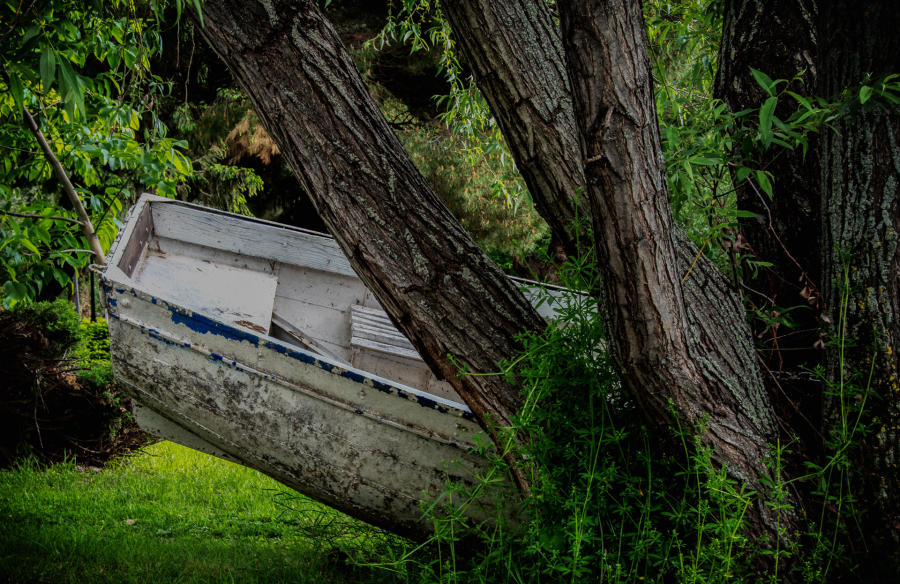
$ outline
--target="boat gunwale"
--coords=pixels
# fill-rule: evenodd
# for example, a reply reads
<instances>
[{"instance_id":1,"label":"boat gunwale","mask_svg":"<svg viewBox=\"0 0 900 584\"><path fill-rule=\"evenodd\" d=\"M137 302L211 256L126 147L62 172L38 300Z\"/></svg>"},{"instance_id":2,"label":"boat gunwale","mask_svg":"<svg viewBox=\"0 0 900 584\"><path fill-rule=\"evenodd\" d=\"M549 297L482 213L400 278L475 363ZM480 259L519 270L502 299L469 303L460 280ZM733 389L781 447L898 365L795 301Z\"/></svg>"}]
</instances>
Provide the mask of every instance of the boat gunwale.
<instances>
[{"instance_id":1,"label":"boat gunwale","mask_svg":"<svg viewBox=\"0 0 900 584\"><path fill-rule=\"evenodd\" d=\"M259 348L267 348L287 357L319 368L329 373L341 376L354 382L394 395L400 399L409 399L405 394L412 394L420 405L448 414L458 411L458 417L475 420L467 405L375 375L344 362L311 352L268 335L258 333L247 328L231 325L205 314L153 295L139 287L129 286L122 288L115 286L116 282L103 276L102 281L107 293L128 294L149 303L166 308L173 314L173 320L180 318L200 319L203 330L195 329L183 322L176 324L183 324L202 334L211 333L237 342L246 341ZM120 315L108 307L108 313L112 318L143 329L154 335L165 336L159 330ZM247 367L265 377L282 383L287 381L247 365ZM191 343L186 343L171 337L165 337L165 341L200 350ZM233 360L216 352L208 351L213 358L224 362ZM117 308L115 301L110 307ZM367 378L372 384L364 383Z\"/></svg>"},{"instance_id":2,"label":"boat gunwale","mask_svg":"<svg viewBox=\"0 0 900 584\"><path fill-rule=\"evenodd\" d=\"M113 244L108 255L107 268L118 267L113 264L113 258L118 251L119 240L129 240L136 221L131 214L139 216L145 206L151 206L155 204L169 205L183 207L209 214L237 220L248 223L253 223L282 230L297 232L303 235L337 243L336 238L330 234L259 218L242 215L189 202L159 196L148 193L143 193L132 207L123 227ZM521 286L526 286L530 288L544 288L550 291L565 293L588 294L582 290L574 290L561 285L543 282L527 278L507 275L509 279ZM128 237L124 237L127 231ZM355 272L354 276L359 277Z\"/></svg>"}]
</instances>

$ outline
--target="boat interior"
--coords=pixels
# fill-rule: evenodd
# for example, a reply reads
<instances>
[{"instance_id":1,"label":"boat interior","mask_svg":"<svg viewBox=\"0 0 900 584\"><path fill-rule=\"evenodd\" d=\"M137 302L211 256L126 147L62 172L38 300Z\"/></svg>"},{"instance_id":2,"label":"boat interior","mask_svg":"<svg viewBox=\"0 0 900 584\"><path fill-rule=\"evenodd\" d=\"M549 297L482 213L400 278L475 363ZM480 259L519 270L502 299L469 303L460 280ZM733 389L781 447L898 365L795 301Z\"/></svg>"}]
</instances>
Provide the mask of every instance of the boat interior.
<instances>
[{"instance_id":1,"label":"boat interior","mask_svg":"<svg viewBox=\"0 0 900 584\"><path fill-rule=\"evenodd\" d=\"M342 363L404 385L459 402L459 397L448 383L436 379L410 343L394 326L375 298L354 273L336 243L326 236L267 222L246 219L165 200L151 200L141 209L118 265L140 290L224 323L278 339L335 362Z\"/></svg>"}]
</instances>

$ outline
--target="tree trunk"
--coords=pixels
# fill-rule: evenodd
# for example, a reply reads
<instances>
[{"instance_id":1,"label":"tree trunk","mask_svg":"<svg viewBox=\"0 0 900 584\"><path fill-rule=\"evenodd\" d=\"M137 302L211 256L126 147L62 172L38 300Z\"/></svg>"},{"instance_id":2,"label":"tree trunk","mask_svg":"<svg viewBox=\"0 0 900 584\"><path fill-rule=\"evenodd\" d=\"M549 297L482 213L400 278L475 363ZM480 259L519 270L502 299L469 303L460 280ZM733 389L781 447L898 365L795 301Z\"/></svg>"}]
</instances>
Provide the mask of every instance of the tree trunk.
<instances>
[{"instance_id":1,"label":"tree trunk","mask_svg":"<svg viewBox=\"0 0 900 584\"><path fill-rule=\"evenodd\" d=\"M690 372L650 366L641 361L642 339L652 345L654 357L668 361L658 329L636 335L631 329L633 315L621 313L613 344L625 342L627 359L620 362L623 377L645 406L646 419L657 427L672 423L668 401L670 397L682 425L691 426L708 413L712 419L705 436L720 463L728 463L735 477L755 486L766 472L762 458L767 454L766 441L776 434L739 298L715 269L668 219L661 226L674 262L667 265L667 283L679 289L680 298L672 300L678 307L680 358L692 363ZM450 0L442 4L464 59L473 68L479 88L492 108L537 207L561 242L592 242L590 225L582 220L576 232L575 210L590 209L581 153L559 34L546 32L552 18L544 3L488 2L481 0ZM665 199L664 172L659 159L647 172ZM719 379L718 393L698 385L689 391L682 390L694 382L688 379ZM611 313L628 308L633 298L607 298L607 310ZM756 534L775 530L758 526L773 519L761 506L756 517ZM617 74L597 82L625 88ZM628 140L610 142L611 150L629 148ZM621 273L614 278L634 278L634 286L646 276ZM684 384L671 385L671 375L685 375ZM653 133L658 133L653 108L650 112ZM609 273L603 261L597 264L602 276ZM572 50L577 54L583 47L572 41ZM641 32L642 52L646 55L646 39ZM572 160L578 160L580 168L572 173ZM575 199L574 204L562 205L558 201ZM541 131L527 131L533 123ZM563 37L571 41L570 31L565 31ZM629 267L619 262L618 269ZM655 377L648 386L646 378Z\"/></svg>"},{"instance_id":2,"label":"tree trunk","mask_svg":"<svg viewBox=\"0 0 900 584\"><path fill-rule=\"evenodd\" d=\"M738 208L753 212L757 217L741 220L741 233L757 258L774 264L760 280L749 283L748 290L756 306L762 310L808 304L809 294L817 294L821 285L820 230L820 196L818 158L798 148L793 151L773 146L767 150L745 153L755 167L770 171L774 177L774 194L771 199L754 183L748 182L737 188ZM771 3L760 0L728 0L725 4L723 34L719 52L715 96L725 101L733 112L760 107L769 96L753 77L751 67L776 79L789 80L788 88L802 95L815 95L817 79L816 8L814 1ZM815 312L808 310L792 314L799 322L800 335L778 340L775 330L766 336L766 353L773 368L794 370L804 363L813 364L818 358L808 352L818 338ZM784 120L798 104L783 95L774 113ZM810 137L809 152L816 152L815 135Z\"/></svg>"},{"instance_id":3,"label":"tree trunk","mask_svg":"<svg viewBox=\"0 0 900 584\"><path fill-rule=\"evenodd\" d=\"M203 3L203 36L228 65L246 91L262 121L314 203L317 210L356 271L400 329L410 339L434 372L451 382L479 420L507 427L522 398L517 388L499 376L457 376L459 366L475 374L497 371L498 362L516 357L520 348L514 337L523 330L540 331L545 323L497 266L481 252L421 176L368 93L340 39L312 0L257 3L223 0ZM528 489L524 476L517 476L520 488Z\"/></svg>"},{"instance_id":4,"label":"tree trunk","mask_svg":"<svg viewBox=\"0 0 900 584\"><path fill-rule=\"evenodd\" d=\"M765 480L771 478L763 462L778 431L758 375L744 376L741 367L753 352L741 320L729 322L730 335L706 337L696 332L717 321L717 311L690 315L681 283L685 275L679 269L650 75L646 32L639 2L628 0L602 2L579 0L559 3L565 51L582 143L598 261L602 273L604 305L615 358L624 375L624 381L651 420L673 424L670 400L674 403L675 415L682 427L704 427L701 440L711 447L717 463L726 465L730 474L757 492L766 494ZM760 497L750 515L751 533L784 543L795 526L795 516L774 514ZM715 275L704 270L700 283L715 282ZM728 295L718 302L730 303ZM719 367L708 366L713 358Z\"/></svg>"},{"instance_id":5,"label":"tree trunk","mask_svg":"<svg viewBox=\"0 0 900 584\"><path fill-rule=\"evenodd\" d=\"M65 170L54 153L33 117L27 108L23 108L23 115L26 125L35 137L44 155L62 186L79 219L78 223L94 257L95 262L102 265L107 262L98 237L93 227L91 220L71 182ZM76 308L80 305L76 297ZM75 283L77 289L77 276Z\"/></svg>"},{"instance_id":6,"label":"tree trunk","mask_svg":"<svg viewBox=\"0 0 900 584\"><path fill-rule=\"evenodd\" d=\"M525 0L496 1L488 0L446 0L441 5L454 33L454 39L495 117L532 197L535 207L548 224L555 238L570 256L582 251L591 249L589 210L584 194L585 178L581 161L571 95L562 55L562 47L558 28L544 3Z\"/></svg>"},{"instance_id":7,"label":"tree trunk","mask_svg":"<svg viewBox=\"0 0 900 584\"><path fill-rule=\"evenodd\" d=\"M786 314L785 308L797 307L788 314L794 325L790 328L759 318L753 320L753 333L761 346L760 352L770 373L764 378L779 421L785 426L785 436L799 436L799 448L794 449L797 458L817 458L821 451L821 384L806 372L822 362L824 354L818 347L820 339L819 323L824 306L821 247L821 197L819 159L816 155L818 137L810 134L808 152L773 146L767 149L741 153L739 144L733 154L750 158L748 165L772 172L774 192L771 198L750 180L736 187L738 209L752 212L755 217L739 219L740 238L736 244L741 253L751 252L755 259L771 263L772 267L761 270L759 278L741 282L749 309L773 319ZM755 80L750 68L764 72L773 79L788 79L788 88L801 95L815 95L818 80L816 6L813 0L771 3L761 0L726 0L714 95L736 112L761 107L769 95ZM784 95L776 106L775 115L785 120L798 104ZM753 131L757 117L749 117L747 131ZM789 466L801 472L794 462Z\"/></svg>"},{"instance_id":8,"label":"tree trunk","mask_svg":"<svg viewBox=\"0 0 900 584\"><path fill-rule=\"evenodd\" d=\"M854 437L859 449L856 454L863 480L863 527L867 547L879 561L864 566L872 578L895 577L900 563L900 396L900 262L900 107L876 96L864 105L851 102L850 110L835 123L835 130L823 134L821 153L823 196L823 233L828 301L837 338L848 341L832 351L830 362L837 394L832 401L830 416L845 433L852 428L854 411L859 407L858 400L865 399L870 433ZM820 82L824 95L836 98L844 88L854 89L869 73L874 81L890 73L900 73L900 11L885 2L841 0L822 4L819 23L821 53Z\"/></svg>"}]
</instances>

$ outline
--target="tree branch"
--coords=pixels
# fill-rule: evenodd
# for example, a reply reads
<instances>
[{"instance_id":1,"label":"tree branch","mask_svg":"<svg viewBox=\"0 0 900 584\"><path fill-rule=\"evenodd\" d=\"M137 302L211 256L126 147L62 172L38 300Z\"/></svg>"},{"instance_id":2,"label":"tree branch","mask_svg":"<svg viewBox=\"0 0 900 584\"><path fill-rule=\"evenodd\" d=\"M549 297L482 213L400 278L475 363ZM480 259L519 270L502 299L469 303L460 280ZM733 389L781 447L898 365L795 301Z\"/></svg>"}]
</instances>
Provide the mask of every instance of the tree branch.
<instances>
[{"instance_id":1,"label":"tree branch","mask_svg":"<svg viewBox=\"0 0 900 584\"><path fill-rule=\"evenodd\" d=\"M80 226L84 226L80 220L68 217L55 215L45 215L33 213L22 213L0 210L0 213L5 215L24 218L41 219L46 219L69 222L74 223Z\"/></svg>"},{"instance_id":2,"label":"tree branch","mask_svg":"<svg viewBox=\"0 0 900 584\"><path fill-rule=\"evenodd\" d=\"M23 106L23 115L27 126L34 135L46 158L50 164L80 219L82 231L87 240L92 252L95 256L98 263L102 264L106 263L105 255L103 251L90 219L65 170L53 152L28 109Z\"/></svg>"}]
</instances>

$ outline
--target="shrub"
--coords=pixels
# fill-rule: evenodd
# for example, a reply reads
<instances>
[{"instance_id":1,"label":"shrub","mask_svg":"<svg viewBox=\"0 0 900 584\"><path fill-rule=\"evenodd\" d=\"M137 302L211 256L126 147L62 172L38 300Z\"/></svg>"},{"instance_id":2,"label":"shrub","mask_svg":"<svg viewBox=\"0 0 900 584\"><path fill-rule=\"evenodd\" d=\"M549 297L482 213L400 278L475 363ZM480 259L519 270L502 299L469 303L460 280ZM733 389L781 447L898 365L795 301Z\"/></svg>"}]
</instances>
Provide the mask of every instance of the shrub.
<instances>
[{"instance_id":1,"label":"shrub","mask_svg":"<svg viewBox=\"0 0 900 584\"><path fill-rule=\"evenodd\" d=\"M83 462L100 464L136 443L144 443L145 437L132 425L126 399L115 386L109 356L109 340L105 321L82 322L69 302L58 300L54 302L20 303L10 310L0 312L0 366L5 373L0 392L0 464L8 464L24 456L35 456L43 462L55 462L75 455Z\"/></svg>"}]
</instances>

